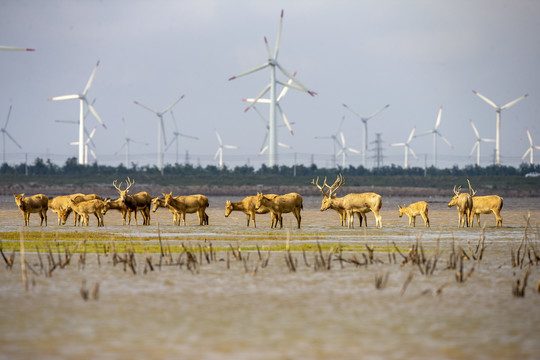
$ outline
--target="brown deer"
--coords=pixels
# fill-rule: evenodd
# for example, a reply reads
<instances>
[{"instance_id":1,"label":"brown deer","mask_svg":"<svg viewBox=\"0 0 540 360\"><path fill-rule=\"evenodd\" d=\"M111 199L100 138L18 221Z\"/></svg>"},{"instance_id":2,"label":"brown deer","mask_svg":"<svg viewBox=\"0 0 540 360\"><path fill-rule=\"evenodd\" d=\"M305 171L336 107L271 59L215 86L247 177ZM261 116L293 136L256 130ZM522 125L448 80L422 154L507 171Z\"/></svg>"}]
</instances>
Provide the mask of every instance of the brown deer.
<instances>
[{"instance_id":1,"label":"brown deer","mask_svg":"<svg viewBox=\"0 0 540 360\"><path fill-rule=\"evenodd\" d=\"M402 217L405 213L409 218L409 227L411 227L411 222L414 228L415 226L416 216L421 215L425 223L425 227L430 227L430 224L428 214L429 206L427 202L423 201L419 201L411 204L408 206L403 205L402 207L398 205L399 213L399 217Z\"/></svg>"},{"instance_id":2,"label":"brown deer","mask_svg":"<svg viewBox=\"0 0 540 360\"><path fill-rule=\"evenodd\" d=\"M470 222L471 228L474 223L474 216L477 220L478 226L480 226L480 214L486 214L493 213L496 219L496 227L502 227L502 217L500 213L503 206L503 198L497 195L475 196L476 192L472 187L469 180L467 180L469 185L470 192L473 198L473 203Z\"/></svg>"},{"instance_id":3,"label":"brown deer","mask_svg":"<svg viewBox=\"0 0 540 360\"><path fill-rule=\"evenodd\" d=\"M72 199L75 203L79 203L84 201L95 200L103 200L100 196L96 194L87 194L87 195L80 193L69 195L69 200L66 208L61 210L62 226L66 223L69 216L73 210L71 207L71 201ZM78 214L74 214L74 227L81 223L81 218ZM97 219L97 214L96 217ZM99 217L98 220L99 222Z\"/></svg>"},{"instance_id":4,"label":"brown deer","mask_svg":"<svg viewBox=\"0 0 540 360\"><path fill-rule=\"evenodd\" d=\"M334 188L338 185L340 178L338 178L331 187L326 184L326 177L322 186L317 183L319 179L317 176L317 180L313 179L312 184L316 186L320 190L323 195L323 199L327 197L335 196L335 194L331 195L329 194L335 192ZM337 212L340 217L341 226L348 226L347 217L347 211L342 206L341 202L336 201L331 203L329 208ZM367 228L367 218L365 213L372 211L368 208L366 208L366 212L355 212L358 216L360 227L362 226L363 220L365 225ZM323 190L327 186L328 191Z\"/></svg>"},{"instance_id":5,"label":"brown deer","mask_svg":"<svg viewBox=\"0 0 540 360\"><path fill-rule=\"evenodd\" d=\"M382 228L382 217L379 210L382 208L382 199L381 195L372 192L360 193L351 193L340 198L335 197L336 191L340 189L344 183L343 175L339 175L335 182L330 188L327 196L322 199L321 212L333 207L344 209L347 215L349 228L353 227L354 218L353 216L355 212L362 213L365 220L365 213L372 211L375 217L377 228Z\"/></svg>"},{"instance_id":6,"label":"brown deer","mask_svg":"<svg viewBox=\"0 0 540 360\"><path fill-rule=\"evenodd\" d=\"M158 208L162 207L168 209L173 215L173 224L176 225L180 225L181 217L181 213L179 212L171 206L167 206L165 203L165 199L163 198L156 197L152 199L152 212L156 212Z\"/></svg>"},{"instance_id":7,"label":"brown deer","mask_svg":"<svg viewBox=\"0 0 540 360\"><path fill-rule=\"evenodd\" d=\"M76 213L82 220L82 226L89 226L89 214L94 214L98 221L98 227L104 226L102 211L104 206L104 202L100 199L96 199L85 201L77 202L76 203L74 199L70 199L70 207L74 213Z\"/></svg>"},{"instance_id":8,"label":"brown deer","mask_svg":"<svg viewBox=\"0 0 540 360\"><path fill-rule=\"evenodd\" d=\"M120 212L122 220L122 224L125 225L127 224L130 225L131 219L131 212L122 200L119 198L114 200L108 199L104 199L104 206L102 210L102 215L104 215L110 210L116 210ZM136 222L136 211L134 215Z\"/></svg>"},{"instance_id":9,"label":"brown deer","mask_svg":"<svg viewBox=\"0 0 540 360\"><path fill-rule=\"evenodd\" d=\"M460 193L461 189L461 185L457 188L457 192L455 185L453 190L455 194L449 203L448 207L456 206L458 213L458 227L465 227L465 223L469 228L469 226L473 204L473 199L471 194L464 193Z\"/></svg>"},{"instance_id":10,"label":"brown deer","mask_svg":"<svg viewBox=\"0 0 540 360\"><path fill-rule=\"evenodd\" d=\"M301 225L301 211L303 208L303 200L302 196L296 193L291 193L283 195L279 195L271 199L261 193L258 193L255 206L255 210L258 210L263 207L269 208L276 219L275 227L277 227L277 222L279 222L281 229L283 225L282 214L292 212L296 219L299 229Z\"/></svg>"},{"instance_id":11,"label":"brown deer","mask_svg":"<svg viewBox=\"0 0 540 360\"><path fill-rule=\"evenodd\" d=\"M132 212L141 211L143 218L143 225L150 225L150 209L152 201L152 197L148 193L144 191L136 194L130 195L128 194L130 189L136 181L131 181L129 176L126 181L126 189L122 190L121 188L117 184L117 180L113 180L113 185L116 189L119 195L122 202L127 206L128 210Z\"/></svg>"},{"instance_id":12,"label":"brown deer","mask_svg":"<svg viewBox=\"0 0 540 360\"><path fill-rule=\"evenodd\" d=\"M69 206L71 198L76 196L85 195L81 193L77 193L79 194L65 195L57 196L53 198L48 200L48 208L57 214L58 218L58 225L64 225L63 216L64 212L68 211Z\"/></svg>"},{"instance_id":13,"label":"brown deer","mask_svg":"<svg viewBox=\"0 0 540 360\"><path fill-rule=\"evenodd\" d=\"M43 194L38 194L24 198L24 193L22 194L14 194L14 198L17 205L22 213L24 218L25 226L29 226L29 218L31 213L38 213L41 219L40 226L42 226L44 219L46 227L47 224L48 197Z\"/></svg>"},{"instance_id":14,"label":"brown deer","mask_svg":"<svg viewBox=\"0 0 540 360\"><path fill-rule=\"evenodd\" d=\"M246 196L242 201L238 202L234 202L227 200L225 208L225 217L228 217L232 211L241 211L247 215L247 227L249 227L250 219L252 220L255 228L256 228L255 214L266 214L271 212L269 208L262 206L259 209L255 210L257 200L257 196ZM272 212L271 227L272 229L277 224L277 220ZM270 199L274 199L277 195L273 194L266 194L265 196Z\"/></svg>"},{"instance_id":15,"label":"brown deer","mask_svg":"<svg viewBox=\"0 0 540 360\"><path fill-rule=\"evenodd\" d=\"M206 208L210 205L207 197L199 194L193 195L172 197L172 193L167 194L163 194L165 198L165 206L170 207L181 214L184 225L186 225L185 217L186 213L197 213L199 220L199 225L208 225L208 221L209 219L206 213Z\"/></svg>"}]
</instances>

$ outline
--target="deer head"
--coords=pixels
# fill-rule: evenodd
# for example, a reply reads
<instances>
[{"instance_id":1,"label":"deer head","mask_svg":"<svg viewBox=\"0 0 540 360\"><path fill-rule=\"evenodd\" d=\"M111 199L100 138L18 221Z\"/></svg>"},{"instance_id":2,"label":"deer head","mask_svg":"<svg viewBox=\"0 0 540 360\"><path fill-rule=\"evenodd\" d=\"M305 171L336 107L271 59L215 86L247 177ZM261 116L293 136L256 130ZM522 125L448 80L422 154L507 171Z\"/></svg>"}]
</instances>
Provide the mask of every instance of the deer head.
<instances>
[{"instance_id":1,"label":"deer head","mask_svg":"<svg viewBox=\"0 0 540 360\"><path fill-rule=\"evenodd\" d=\"M117 185L117 180L115 180L113 181L113 185L116 189L120 196L120 199L124 202L127 197L129 190L135 182L136 181L131 181L129 177L128 177L126 181L127 185L125 190L123 190L120 188L122 185L122 183L120 183L120 186Z\"/></svg>"}]
</instances>

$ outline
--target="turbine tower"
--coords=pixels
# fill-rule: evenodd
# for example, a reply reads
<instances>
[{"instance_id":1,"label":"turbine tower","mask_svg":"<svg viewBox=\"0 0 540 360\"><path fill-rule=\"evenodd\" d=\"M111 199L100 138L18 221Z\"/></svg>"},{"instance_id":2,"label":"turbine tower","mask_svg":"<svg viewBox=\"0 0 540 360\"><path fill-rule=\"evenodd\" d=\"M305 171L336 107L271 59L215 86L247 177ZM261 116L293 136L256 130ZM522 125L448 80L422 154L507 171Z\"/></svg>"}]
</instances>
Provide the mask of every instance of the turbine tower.
<instances>
[{"instance_id":1,"label":"turbine tower","mask_svg":"<svg viewBox=\"0 0 540 360\"><path fill-rule=\"evenodd\" d=\"M452 144L439 132L438 128L440 125L442 114L442 107L441 105L438 115L435 126L433 129L418 135L416 137L421 136L433 134L433 164L436 169L437 165L437 137L439 136L449 146L453 149L454 148Z\"/></svg>"},{"instance_id":2,"label":"turbine tower","mask_svg":"<svg viewBox=\"0 0 540 360\"><path fill-rule=\"evenodd\" d=\"M139 101L134 101L134 103L156 114L159 120L158 125L158 133L157 156L157 164L158 168L162 173L163 169L163 155L164 157L163 148L163 144L167 145L165 134L164 124L163 119L163 115L172 109L180 100L184 98L184 95L183 95L162 111L157 111L145 105L138 102Z\"/></svg>"},{"instance_id":3,"label":"turbine tower","mask_svg":"<svg viewBox=\"0 0 540 360\"><path fill-rule=\"evenodd\" d=\"M220 171L223 170L223 150L224 148L229 149L238 149L238 146L232 145L224 145L221 138L220 134L215 130L214 129L217 138L218 140L219 146L214 158L215 161L219 156L219 163L218 161Z\"/></svg>"},{"instance_id":4,"label":"turbine tower","mask_svg":"<svg viewBox=\"0 0 540 360\"><path fill-rule=\"evenodd\" d=\"M398 143L390 144L390 146L403 146L404 148L404 169L408 169L408 153L410 152L416 160L418 158L413 150L409 145L411 141L413 138L416 127L414 127L411 132L409 136L407 141L403 143Z\"/></svg>"},{"instance_id":5,"label":"turbine tower","mask_svg":"<svg viewBox=\"0 0 540 360\"><path fill-rule=\"evenodd\" d=\"M483 142L495 142L495 139L481 138L477 129L472 120L470 120L470 122L476 137L476 141L470 153L469 157L471 157L475 150L476 148L477 152L477 166L480 166L480 143Z\"/></svg>"},{"instance_id":6,"label":"turbine tower","mask_svg":"<svg viewBox=\"0 0 540 360\"><path fill-rule=\"evenodd\" d=\"M316 136L315 139L331 139L333 144L333 157L334 167L337 168L338 166L337 162L337 158L336 145L340 147L341 147L341 143L338 139L339 134L342 132L341 130L343 123L345 119L345 116L343 116L336 133L329 136Z\"/></svg>"},{"instance_id":7,"label":"turbine tower","mask_svg":"<svg viewBox=\"0 0 540 360\"><path fill-rule=\"evenodd\" d=\"M337 156L342 155L342 169L345 169L346 165L346 156L348 156L347 152L351 152L359 154L361 154L361 152L360 151L346 146L345 138L342 130L339 132L340 140L340 146L341 148L337 155Z\"/></svg>"},{"instance_id":8,"label":"turbine tower","mask_svg":"<svg viewBox=\"0 0 540 360\"><path fill-rule=\"evenodd\" d=\"M528 96L528 93L512 101L501 107L497 105L491 100L477 92L473 89L473 93L479 97L495 109L496 113L496 136L495 143L496 141L495 152L495 161L496 165L500 165L500 129L501 115L501 111L507 109L524 99Z\"/></svg>"},{"instance_id":9,"label":"turbine tower","mask_svg":"<svg viewBox=\"0 0 540 360\"><path fill-rule=\"evenodd\" d=\"M242 76L247 75L267 67L270 67L270 82L259 94L245 111L249 110L253 106L270 90L270 106L269 121L270 123L269 138L268 166L272 167L278 164L278 155L277 150L278 142L277 137L276 114L277 103L276 92L276 85L278 84L309 93L313 97L316 93L307 89L304 85L280 65L277 61L281 37L284 11L282 10L277 38L273 55L271 52L266 37L264 38L268 56L268 61L256 67L232 77L228 80L233 80ZM280 70L282 74L295 84L290 84L281 82L276 79L276 67Z\"/></svg>"},{"instance_id":10,"label":"turbine tower","mask_svg":"<svg viewBox=\"0 0 540 360\"><path fill-rule=\"evenodd\" d=\"M84 103L90 111L103 127L106 129L106 127L101 118L96 111L91 103L89 103L86 97L89 89L92 84L98 67L100 62L98 61L94 68L88 81L86 86L81 94L77 94L54 97L47 100L52 101L56 101L78 99L80 100L79 134L78 147L78 164L82 165L85 164L85 142L84 137L85 133L84 118Z\"/></svg>"},{"instance_id":11,"label":"turbine tower","mask_svg":"<svg viewBox=\"0 0 540 360\"><path fill-rule=\"evenodd\" d=\"M21 149L23 149L22 148L10 134L7 130L7 126L9 121L10 115L12 108L11 104L10 106L4 127L0 129L1 134L2 132L3 138L3 150L2 163L5 163L6 145L6 134L10 140Z\"/></svg>"},{"instance_id":12,"label":"turbine tower","mask_svg":"<svg viewBox=\"0 0 540 360\"><path fill-rule=\"evenodd\" d=\"M345 104L342 105L349 110L358 117L359 117L362 122L364 126L363 146L362 159L362 165L365 169L367 166L366 159L366 155L368 148L368 133L367 122L374 117L390 106L389 104L385 105L384 107L372 114L368 116L367 117L360 114Z\"/></svg>"},{"instance_id":13,"label":"turbine tower","mask_svg":"<svg viewBox=\"0 0 540 360\"><path fill-rule=\"evenodd\" d=\"M534 149L540 150L540 146L534 145L533 142L532 138L528 129L527 130L527 134L530 144L530 146L523 155L521 160L522 162L529 153L530 155L530 165L534 165L534 161L533 157Z\"/></svg>"},{"instance_id":14,"label":"turbine tower","mask_svg":"<svg viewBox=\"0 0 540 360\"><path fill-rule=\"evenodd\" d=\"M262 155L263 154L268 150L268 146L267 141L268 140L269 128L270 128L269 123L259 111L255 106L253 108L257 113L265 125L265 129L266 129L264 138L259 152L258 155ZM278 141L278 146L289 149L293 148L289 145L279 142ZM285 125L286 127L287 125L289 129L291 125L292 124L287 121Z\"/></svg>"},{"instance_id":15,"label":"turbine tower","mask_svg":"<svg viewBox=\"0 0 540 360\"><path fill-rule=\"evenodd\" d=\"M95 126L88 136L84 144L84 160L83 165L88 165L88 153L90 152L95 161L97 162L97 157L95 153L91 148L90 150L88 144L92 142L92 139L96 131L96 127ZM77 142L70 142L69 145L75 145L75 146L79 145L79 144L78 140Z\"/></svg>"}]
</instances>

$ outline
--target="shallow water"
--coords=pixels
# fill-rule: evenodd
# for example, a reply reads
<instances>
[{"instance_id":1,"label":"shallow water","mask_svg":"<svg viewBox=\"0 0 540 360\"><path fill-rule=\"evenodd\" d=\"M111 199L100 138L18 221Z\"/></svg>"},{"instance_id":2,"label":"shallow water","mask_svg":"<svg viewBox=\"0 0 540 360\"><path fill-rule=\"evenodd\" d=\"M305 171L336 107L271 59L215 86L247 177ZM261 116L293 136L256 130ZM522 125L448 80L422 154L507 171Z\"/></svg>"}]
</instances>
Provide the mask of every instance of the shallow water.
<instances>
[{"instance_id":1,"label":"shallow water","mask_svg":"<svg viewBox=\"0 0 540 360\"><path fill-rule=\"evenodd\" d=\"M75 259L67 268L55 270L51 278L29 272L30 288L26 293L21 278L19 255L11 271L0 265L0 358L58 358L83 359L91 358L274 359L399 359L482 359L537 358L540 351L540 294L535 290L540 278L540 266L532 266L525 298L512 296L512 284L524 275L524 269L512 268L510 258L511 243L517 246L525 231L525 218L530 210L532 225L536 227L540 221L539 199L506 199L503 210L504 228L496 229L493 215L483 215L487 247L482 262L464 261L464 273L476 268L466 283L455 282L455 270L445 270L453 238L468 251L467 240L474 246L482 233L478 227L458 229L456 209L447 209L447 199L430 199L431 228L425 230L420 216L414 229L408 228L408 219L398 217L397 205L420 199L384 198L383 229L375 229L373 214L368 214L368 228L341 229L338 215L333 211L319 212L320 198L306 198L301 230L290 213L285 216L283 230L270 230L268 215L258 216L257 229L247 228L244 214L233 212L229 218L224 217L225 197L210 197L210 226L199 227L195 214L188 215L188 226L174 226L169 211L161 209L153 215L151 226L122 226L119 214L113 212L105 216L105 228L97 229L94 217L89 228L75 228L79 231L105 231L131 236L135 242L140 235L156 235L158 230L169 244L204 245L205 238L217 246L268 246L285 242L289 236L291 244L322 243L363 246L367 243L384 250L393 241L404 250L419 237L429 255L434 252L438 238L442 254L434 274L424 277L417 268L410 265L390 264L386 251L376 251L375 257L384 263L361 266L333 261L330 271L314 271L314 253L307 252L308 268L301 253L292 253L298 262L297 272L290 272L284 261L284 253L273 252L267 267L262 268L256 252L251 252L246 262L231 260L227 269L227 252L217 253L218 261L209 264L204 261L195 272L176 266L163 266L144 273L144 255L137 256L137 275L101 254L99 265L95 254L88 254L85 268L80 270ZM0 198L0 227L2 231L18 231L23 221L11 198ZM88 288L99 282L99 299L84 301L79 292L84 278ZM53 214L49 211L49 225L44 231L62 232L75 230L72 226L57 226ZM389 273L385 289L375 290L374 277ZM30 230L40 230L38 215L32 214ZM28 262L39 271L36 254L27 254ZM399 294L409 273L414 275L403 296ZM528 236L540 246L535 230ZM159 262L159 254L153 254L153 264ZM345 253L345 259L352 258L353 253Z\"/></svg>"}]
</instances>

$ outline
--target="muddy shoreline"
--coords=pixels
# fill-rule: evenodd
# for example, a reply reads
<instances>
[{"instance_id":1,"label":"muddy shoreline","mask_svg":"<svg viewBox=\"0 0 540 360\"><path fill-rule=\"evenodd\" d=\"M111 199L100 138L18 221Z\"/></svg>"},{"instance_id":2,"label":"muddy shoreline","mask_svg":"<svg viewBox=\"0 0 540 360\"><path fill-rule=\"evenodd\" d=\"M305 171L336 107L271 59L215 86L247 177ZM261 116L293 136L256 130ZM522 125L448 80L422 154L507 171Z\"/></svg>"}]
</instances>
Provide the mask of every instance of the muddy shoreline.
<instances>
[{"instance_id":1,"label":"muddy shoreline","mask_svg":"<svg viewBox=\"0 0 540 360\"><path fill-rule=\"evenodd\" d=\"M204 194L208 196L241 196L254 195L258 192L283 194L291 192L296 192L304 196L315 196L320 195L320 191L313 186L267 186L263 185L251 186L218 186L214 185L182 186L171 185L165 186L150 184L137 184L133 188L133 192L146 191L153 196L159 196L163 193L171 192L176 195L186 194ZM68 185L48 185L33 183L13 184L0 186L0 195L10 195L18 193L24 193L28 195L42 193L50 197L75 193L95 193L105 197L116 197L117 193L113 186L109 184ZM425 198L436 197L445 197L453 195L452 189L413 187L351 186L345 186L341 189L340 194L369 192L375 192L384 196L421 197ZM540 197L540 189L536 190L525 191L518 189L504 190L483 189L479 188L478 196L496 194L503 197L523 198L528 197Z\"/></svg>"}]
</instances>

